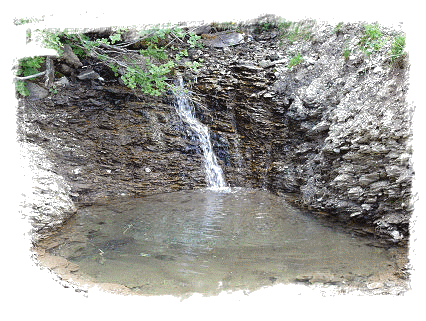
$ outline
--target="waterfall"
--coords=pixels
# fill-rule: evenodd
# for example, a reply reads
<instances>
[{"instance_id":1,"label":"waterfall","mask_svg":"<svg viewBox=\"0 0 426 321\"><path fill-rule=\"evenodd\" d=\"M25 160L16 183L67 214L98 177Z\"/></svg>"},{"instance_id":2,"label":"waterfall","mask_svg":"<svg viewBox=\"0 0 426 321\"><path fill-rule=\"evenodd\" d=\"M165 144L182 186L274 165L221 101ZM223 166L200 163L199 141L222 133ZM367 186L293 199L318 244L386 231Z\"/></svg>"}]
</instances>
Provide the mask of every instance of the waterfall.
<instances>
[{"instance_id":1,"label":"waterfall","mask_svg":"<svg viewBox=\"0 0 426 321\"><path fill-rule=\"evenodd\" d=\"M226 185L221 167L218 164L210 140L210 136L208 127L201 123L194 115L194 111L192 106L185 91L182 77L178 77L179 87L175 92L176 100L176 108L179 115L184 122L192 129L199 141L204 155L206 175L206 180L209 188L216 189L220 189L226 187Z\"/></svg>"}]
</instances>

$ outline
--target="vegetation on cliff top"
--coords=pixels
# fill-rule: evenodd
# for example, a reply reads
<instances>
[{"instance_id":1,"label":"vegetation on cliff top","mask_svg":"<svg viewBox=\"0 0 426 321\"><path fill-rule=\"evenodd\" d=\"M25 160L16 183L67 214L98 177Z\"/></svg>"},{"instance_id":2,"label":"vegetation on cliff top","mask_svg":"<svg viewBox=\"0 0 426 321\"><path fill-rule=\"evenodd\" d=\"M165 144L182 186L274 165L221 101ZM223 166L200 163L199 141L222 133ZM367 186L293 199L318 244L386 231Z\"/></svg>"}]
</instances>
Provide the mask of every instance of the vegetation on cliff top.
<instances>
[{"instance_id":1,"label":"vegetation on cliff top","mask_svg":"<svg viewBox=\"0 0 426 321\"><path fill-rule=\"evenodd\" d=\"M203 46L197 41L201 38L191 31L185 31L179 27L171 28L158 28L139 31L137 35L127 40L123 39L123 34L130 33L130 29L118 29L106 38L92 38L87 34L70 32L66 30L61 32L49 30L42 30L40 34L44 47L56 50L60 58L63 54L64 45L69 45L79 58L91 57L108 67L117 77L119 76L125 85L132 89L139 88L144 94L158 96L165 92L167 88L174 86L168 83L168 76L173 73L176 68L189 69L196 71L201 64L196 61L189 61L187 49ZM23 73L28 78L44 74L38 72L40 57L33 57L20 60L17 76ZM17 92L24 96L29 94L22 80L17 77L16 84ZM179 49L173 46L174 42L179 42Z\"/></svg>"},{"instance_id":2,"label":"vegetation on cliff top","mask_svg":"<svg viewBox=\"0 0 426 321\"><path fill-rule=\"evenodd\" d=\"M89 57L93 58L111 70L115 77L120 77L123 84L132 89L138 88L144 94L155 96L161 95L168 89L173 87L170 77L178 69L190 69L196 72L202 60L193 61L188 58L188 49L202 47L199 36L190 29L170 26L156 26L140 30L136 28L117 28L102 38L102 32L82 33L66 30L62 31L48 30L36 30L39 34L45 47L55 50L62 57L64 45L69 45L77 56L81 59ZM256 22L250 31L256 34L277 30L280 37L288 46L313 39L315 21L293 22L280 18ZM381 27L377 24L365 24L359 43L359 49L368 57L373 53L381 49L386 41L392 40L392 44L388 54L392 63L399 61L406 55L405 48L405 35L401 34L395 35L392 39L383 37ZM29 95L24 81L45 74L40 71L43 61L43 57L31 57L20 60L15 82L17 92L23 96ZM212 23L213 29L239 31L243 29L243 24L227 23ZM289 71L304 60L299 49L296 54L291 57L288 66ZM343 50L343 56L348 59L353 50L346 41ZM335 34L342 33L344 25L341 21L334 29ZM15 24L19 25L31 22L35 19L16 19ZM27 42L31 39L31 29L27 36Z\"/></svg>"}]
</instances>

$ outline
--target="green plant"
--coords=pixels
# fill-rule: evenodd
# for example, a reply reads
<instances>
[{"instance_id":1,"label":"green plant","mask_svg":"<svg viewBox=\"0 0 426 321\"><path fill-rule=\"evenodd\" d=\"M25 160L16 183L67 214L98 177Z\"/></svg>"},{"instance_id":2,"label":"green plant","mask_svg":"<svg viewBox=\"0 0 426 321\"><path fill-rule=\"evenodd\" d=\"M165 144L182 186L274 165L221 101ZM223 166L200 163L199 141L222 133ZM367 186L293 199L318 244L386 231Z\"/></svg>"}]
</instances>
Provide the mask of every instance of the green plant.
<instances>
[{"instance_id":1,"label":"green plant","mask_svg":"<svg viewBox=\"0 0 426 321\"><path fill-rule=\"evenodd\" d=\"M303 59L300 53L298 53L298 54L292 57L289 62L288 68L289 70L293 67L301 63L302 61L303 63Z\"/></svg>"},{"instance_id":2,"label":"green plant","mask_svg":"<svg viewBox=\"0 0 426 321\"><path fill-rule=\"evenodd\" d=\"M121 40L121 35L120 31L118 31L112 35L109 36L110 39L112 44L116 44L114 43L117 42Z\"/></svg>"},{"instance_id":3,"label":"green plant","mask_svg":"<svg viewBox=\"0 0 426 321\"><path fill-rule=\"evenodd\" d=\"M268 31L276 27L276 24L273 22L258 22L255 27L254 32L255 33L260 34L260 33Z\"/></svg>"},{"instance_id":4,"label":"green plant","mask_svg":"<svg viewBox=\"0 0 426 321\"><path fill-rule=\"evenodd\" d=\"M159 96L169 87L167 76L172 72L176 65L196 71L201 64L199 62L183 61L182 57L188 57L188 49L182 49L175 55L175 59L171 58L170 52L177 49L172 46L174 41L179 41L181 45L191 48L199 47L203 45L198 41L201 37L192 32L186 32L181 28L173 27L162 28L157 26L151 29L142 31L137 34L139 38L136 42L143 48L137 53L133 50L126 48L133 43L125 42L122 38L123 29L119 29L107 38L93 39L84 34L70 32L66 30L61 32L57 30L42 31L44 47L54 49L61 55L64 44L68 44L79 57L89 56L97 59L112 70L116 78L120 76L125 85L132 89L139 88L144 94ZM55 87L50 92L55 92Z\"/></svg>"},{"instance_id":5,"label":"green plant","mask_svg":"<svg viewBox=\"0 0 426 321\"><path fill-rule=\"evenodd\" d=\"M363 36L360 41L360 47L363 52L368 56L370 56L373 51L377 51L382 47L384 42L381 38L382 34L377 23L373 25L365 25L364 28Z\"/></svg>"},{"instance_id":6,"label":"green plant","mask_svg":"<svg viewBox=\"0 0 426 321\"><path fill-rule=\"evenodd\" d=\"M18 67L17 76L21 76L26 77L39 73L39 69L41 65L45 60L45 57L36 56L32 57L23 58L19 60ZM27 96L30 94L28 90L24 81L17 80L15 83L15 88L17 92L23 96Z\"/></svg>"},{"instance_id":7,"label":"green plant","mask_svg":"<svg viewBox=\"0 0 426 321\"><path fill-rule=\"evenodd\" d=\"M54 93L52 94L57 94L57 90L56 85L53 85L53 86L49 88L49 92Z\"/></svg>"},{"instance_id":8,"label":"green plant","mask_svg":"<svg viewBox=\"0 0 426 321\"><path fill-rule=\"evenodd\" d=\"M63 51L63 44L60 37L62 33L53 31L51 30L43 30L41 31L40 32L40 36L42 40L42 43L44 47L49 49L53 49L59 54L57 55L62 55Z\"/></svg>"},{"instance_id":9,"label":"green plant","mask_svg":"<svg viewBox=\"0 0 426 321\"><path fill-rule=\"evenodd\" d=\"M350 51L349 46L347 42L345 45L345 47L343 53L343 55L346 61L347 60L348 60L351 53L351 49Z\"/></svg>"},{"instance_id":10,"label":"green plant","mask_svg":"<svg viewBox=\"0 0 426 321\"><path fill-rule=\"evenodd\" d=\"M199 71L198 70L197 68L201 66L203 66L199 63L195 61L193 62L186 61L184 65L188 68L195 72Z\"/></svg>"},{"instance_id":11,"label":"green plant","mask_svg":"<svg viewBox=\"0 0 426 321\"><path fill-rule=\"evenodd\" d=\"M187 57L188 55L188 53L186 49L185 50L181 50L180 52L176 54L175 59L176 62L179 62L182 58L183 57Z\"/></svg>"},{"instance_id":12,"label":"green plant","mask_svg":"<svg viewBox=\"0 0 426 321\"><path fill-rule=\"evenodd\" d=\"M127 67L126 69L126 73L123 75L121 77L125 85L132 89L136 88L136 85L140 87L143 93L154 96L159 96L164 92L167 85L165 81L166 79L165 75L169 73L173 69L174 65L173 61L170 61L165 64L161 65L157 65L153 64L146 58L146 64L148 71L146 72L139 66L135 64Z\"/></svg>"},{"instance_id":13,"label":"green plant","mask_svg":"<svg viewBox=\"0 0 426 321\"><path fill-rule=\"evenodd\" d=\"M33 75L39 72L39 68L40 68L42 63L46 60L45 59L44 57L37 56L33 57L23 58L19 60L19 68L17 74L17 75L21 75L25 77L28 76Z\"/></svg>"},{"instance_id":14,"label":"green plant","mask_svg":"<svg viewBox=\"0 0 426 321\"><path fill-rule=\"evenodd\" d=\"M310 39L312 35L311 26L309 25L303 25L300 23L296 23L290 22L284 25L288 26L287 27L284 33L283 38L287 39L291 45L292 44L299 40L308 40Z\"/></svg>"},{"instance_id":15,"label":"green plant","mask_svg":"<svg viewBox=\"0 0 426 321\"><path fill-rule=\"evenodd\" d=\"M389 53L391 58L392 63L393 62L398 59L406 55L406 52L404 51L406 43L406 36L404 35L398 35L394 40L394 41L391 46L391 49Z\"/></svg>"},{"instance_id":16,"label":"green plant","mask_svg":"<svg viewBox=\"0 0 426 321\"><path fill-rule=\"evenodd\" d=\"M153 44L150 44L147 49L144 49L140 50L140 54L144 56L151 56L157 59L162 60L167 60L168 57L164 49L162 48L157 48L157 45Z\"/></svg>"},{"instance_id":17,"label":"green plant","mask_svg":"<svg viewBox=\"0 0 426 321\"><path fill-rule=\"evenodd\" d=\"M277 24L277 28L281 30L285 30L289 29L289 28L293 23L291 21L287 21L284 19L279 19L278 23Z\"/></svg>"},{"instance_id":18,"label":"green plant","mask_svg":"<svg viewBox=\"0 0 426 321\"><path fill-rule=\"evenodd\" d=\"M16 81L15 84L15 88L18 93L24 97L29 96L30 93L26 86L26 85L24 81Z\"/></svg>"},{"instance_id":19,"label":"green plant","mask_svg":"<svg viewBox=\"0 0 426 321\"><path fill-rule=\"evenodd\" d=\"M343 25L343 22L340 22L335 26L334 31L335 33L339 33L340 32Z\"/></svg>"},{"instance_id":20,"label":"green plant","mask_svg":"<svg viewBox=\"0 0 426 321\"><path fill-rule=\"evenodd\" d=\"M196 46L200 48L202 48L202 44L197 40L201 39L201 36L197 36L195 33L191 32L189 34L189 38L187 42L190 46L191 48L195 48Z\"/></svg>"}]
</instances>

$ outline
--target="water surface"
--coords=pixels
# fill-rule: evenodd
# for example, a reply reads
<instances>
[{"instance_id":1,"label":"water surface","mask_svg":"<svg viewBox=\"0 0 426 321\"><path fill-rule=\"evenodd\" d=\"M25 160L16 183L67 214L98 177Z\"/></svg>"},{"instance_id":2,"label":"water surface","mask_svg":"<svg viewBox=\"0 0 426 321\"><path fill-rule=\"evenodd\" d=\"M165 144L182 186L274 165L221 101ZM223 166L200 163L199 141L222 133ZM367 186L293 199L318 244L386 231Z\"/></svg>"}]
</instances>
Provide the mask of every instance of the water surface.
<instances>
[{"instance_id":1,"label":"water surface","mask_svg":"<svg viewBox=\"0 0 426 321\"><path fill-rule=\"evenodd\" d=\"M50 249L51 254L62 256L79 265L80 271L90 276L97 282L119 283L143 294L181 294L197 292L211 294L224 290L253 289L268 285L298 281L303 282L319 276L326 283L353 282L364 280L390 269L391 264L385 249L371 246L371 240L365 240L332 229L311 216L291 206L281 198L265 191L234 188L222 191L206 190L183 191L133 199L127 199L107 204L100 204L80 209L75 218L51 241L59 245Z\"/></svg>"}]
</instances>

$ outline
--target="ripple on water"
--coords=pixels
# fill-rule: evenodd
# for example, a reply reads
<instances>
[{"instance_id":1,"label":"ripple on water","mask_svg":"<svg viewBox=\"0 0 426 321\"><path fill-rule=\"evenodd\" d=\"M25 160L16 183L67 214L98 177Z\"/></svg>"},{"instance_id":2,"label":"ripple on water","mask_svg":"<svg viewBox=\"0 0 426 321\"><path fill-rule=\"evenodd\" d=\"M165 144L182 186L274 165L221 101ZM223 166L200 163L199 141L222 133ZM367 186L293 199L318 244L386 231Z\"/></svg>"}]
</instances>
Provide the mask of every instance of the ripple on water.
<instances>
[{"instance_id":1,"label":"ripple on water","mask_svg":"<svg viewBox=\"0 0 426 321\"><path fill-rule=\"evenodd\" d=\"M97 282L118 283L146 294L183 294L192 292L211 293L229 289L253 289L276 283L319 281L334 284L341 282L367 280L370 276L379 274L390 268L391 263L385 249L368 245L372 242L330 228L311 216L291 206L279 197L264 191L238 188L228 188L219 190L198 190L169 193L90 206L80 209L73 220L51 241L59 245L49 250L51 254L64 257L80 266L80 271L91 276Z\"/></svg>"}]
</instances>

